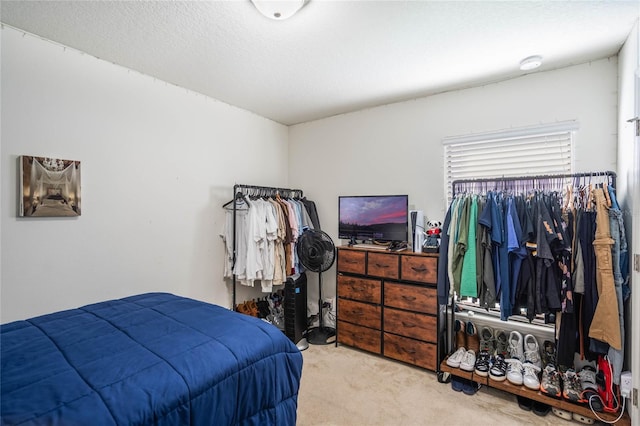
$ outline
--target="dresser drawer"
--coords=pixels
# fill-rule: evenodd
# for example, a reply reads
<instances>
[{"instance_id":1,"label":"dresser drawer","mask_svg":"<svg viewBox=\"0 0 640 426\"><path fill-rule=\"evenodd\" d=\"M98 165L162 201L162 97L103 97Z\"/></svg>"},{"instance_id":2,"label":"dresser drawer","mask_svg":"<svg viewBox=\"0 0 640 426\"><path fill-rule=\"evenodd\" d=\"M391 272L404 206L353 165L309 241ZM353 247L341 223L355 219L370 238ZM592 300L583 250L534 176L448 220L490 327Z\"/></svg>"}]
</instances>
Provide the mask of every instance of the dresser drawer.
<instances>
[{"instance_id":1,"label":"dresser drawer","mask_svg":"<svg viewBox=\"0 0 640 426\"><path fill-rule=\"evenodd\" d=\"M365 275L365 267L366 251L338 250L337 267L338 272L345 272L358 274Z\"/></svg>"},{"instance_id":2,"label":"dresser drawer","mask_svg":"<svg viewBox=\"0 0 640 426\"><path fill-rule=\"evenodd\" d=\"M384 351L383 355L394 359L432 370L436 370L436 357L437 349L435 344L427 343L408 338L402 337L387 333L384 333Z\"/></svg>"},{"instance_id":3,"label":"dresser drawer","mask_svg":"<svg viewBox=\"0 0 640 426\"><path fill-rule=\"evenodd\" d=\"M377 329L381 329L381 306L368 304L340 298L338 298L338 318L341 320L350 322L359 325Z\"/></svg>"},{"instance_id":4,"label":"dresser drawer","mask_svg":"<svg viewBox=\"0 0 640 426\"><path fill-rule=\"evenodd\" d=\"M387 306L435 315L437 312L437 293L435 288L395 283L385 282L384 293L384 305Z\"/></svg>"},{"instance_id":5,"label":"dresser drawer","mask_svg":"<svg viewBox=\"0 0 640 426\"><path fill-rule=\"evenodd\" d=\"M352 299L360 301L373 303L377 304L381 304L381 290L382 286L380 280L370 279L338 274L338 296L344 298Z\"/></svg>"},{"instance_id":6,"label":"dresser drawer","mask_svg":"<svg viewBox=\"0 0 640 426\"><path fill-rule=\"evenodd\" d=\"M401 258L401 280L411 281L434 284L437 284L437 258L433 257L403 255Z\"/></svg>"},{"instance_id":7,"label":"dresser drawer","mask_svg":"<svg viewBox=\"0 0 640 426\"><path fill-rule=\"evenodd\" d=\"M435 316L426 315L413 312L403 311L391 308L385 308L384 315L384 322L383 331L424 341L437 342L436 335L437 325Z\"/></svg>"},{"instance_id":8,"label":"dresser drawer","mask_svg":"<svg viewBox=\"0 0 640 426\"><path fill-rule=\"evenodd\" d=\"M399 279L399 256L395 254L379 253L375 253L369 252L367 262L367 274L372 276L384 278L395 279Z\"/></svg>"},{"instance_id":9,"label":"dresser drawer","mask_svg":"<svg viewBox=\"0 0 640 426\"><path fill-rule=\"evenodd\" d=\"M346 345L355 347L379 354L381 353L381 331L355 325L350 323L338 320L338 325L337 338L338 342Z\"/></svg>"}]
</instances>

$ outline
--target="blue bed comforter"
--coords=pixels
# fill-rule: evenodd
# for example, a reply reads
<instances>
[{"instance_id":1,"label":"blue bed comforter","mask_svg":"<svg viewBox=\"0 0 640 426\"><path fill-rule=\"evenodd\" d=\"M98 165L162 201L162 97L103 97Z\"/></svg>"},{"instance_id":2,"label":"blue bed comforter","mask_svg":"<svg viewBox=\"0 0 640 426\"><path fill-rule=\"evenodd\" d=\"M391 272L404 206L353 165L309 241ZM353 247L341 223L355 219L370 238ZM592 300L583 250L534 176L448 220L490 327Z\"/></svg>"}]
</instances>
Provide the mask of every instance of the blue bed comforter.
<instances>
[{"instance_id":1,"label":"blue bed comforter","mask_svg":"<svg viewBox=\"0 0 640 426\"><path fill-rule=\"evenodd\" d=\"M1 424L92 425L140 425L144 424L185 425L269 424L295 425L298 391L302 368L302 355L293 343L276 327L255 318L233 312L218 306L165 293L150 293L99 303L0 326L1 342Z\"/></svg>"}]
</instances>

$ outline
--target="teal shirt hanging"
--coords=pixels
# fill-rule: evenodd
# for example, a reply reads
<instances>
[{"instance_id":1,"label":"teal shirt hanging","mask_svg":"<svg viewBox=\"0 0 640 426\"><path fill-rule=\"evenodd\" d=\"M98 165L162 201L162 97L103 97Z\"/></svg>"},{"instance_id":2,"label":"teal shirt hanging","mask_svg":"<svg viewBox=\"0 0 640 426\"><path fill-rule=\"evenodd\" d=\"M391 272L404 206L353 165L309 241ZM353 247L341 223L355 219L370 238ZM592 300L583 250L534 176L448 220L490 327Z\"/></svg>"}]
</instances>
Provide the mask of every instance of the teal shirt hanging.
<instances>
[{"instance_id":1,"label":"teal shirt hanging","mask_svg":"<svg viewBox=\"0 0 640 426\"><path fill-rule=\"evenodd\" d=\"M467 249L464 254L461 281L461 288L460 292L461 296L478 297L477 273L476 252L476 231L477 221L478 199L476 195L472 195L471 200L469 214L467 241Z\"/></svg>"}]
</instances>

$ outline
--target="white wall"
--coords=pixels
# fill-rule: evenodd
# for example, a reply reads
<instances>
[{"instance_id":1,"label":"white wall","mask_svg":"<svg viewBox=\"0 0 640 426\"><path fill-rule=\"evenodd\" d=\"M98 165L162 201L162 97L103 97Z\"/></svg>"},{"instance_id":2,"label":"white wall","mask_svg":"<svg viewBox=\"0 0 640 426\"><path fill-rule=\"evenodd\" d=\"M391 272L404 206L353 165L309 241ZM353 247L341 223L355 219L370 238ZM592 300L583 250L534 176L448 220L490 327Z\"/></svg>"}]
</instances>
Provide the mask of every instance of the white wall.
<instances>
[{"instance_id":1,"label":"white wall","mask_svg":"<svg viewBox=\"0 0 640 426\"><path fill-rule=\"evenodd\" d=\"M409 193L411 208L424 210L426 218L442 220L445 212L442 138L446 137L577 119L580 126L575 147L575 171L616 170L617 122L617 58L611 58L553 71L537 73L490 85L447 93L342 115L290 127L289 164L289 180L292 185L303 188L308 196L316 201L324 231L337 239L337 202L340 195ZM325 294L335 294L335 266L325 276ZM312 284L310 301L317 299L317 291Z\"/></svg>"},{"instance_id":2,"label":"white wall","mask_svg":"<svg viewBox=\"0 0 640 426\"><path fill-rule=\"evenodd\" d=\"M230 306L230 288L221 281L222 247L217 235L222 226L223 210L219 207L230 197L233 183L300 187L318 206L323 229L335 238L337 234L337 195L409 193L411 207L424 210L428 218L441 219L444 214L442 155L441 141L444 137L574 119L580 121L576 157L576 171L616 169L617 60L613 58L493 84L365 110L287 128L253 114L59 46L5 27L2 31L2 110L0 252L2 297L0 320L4 322L107 298L148 291L169 291ZM82 161L83 216L73 219L16 218L16 157L20 155L54 156ZM334 270L325 273L328 295L333 295ZM310 302L314 300L312 284Z\"/></svg>"},{"instance_id":3,"label":"white wall","mask_svg":"<svg viewBox=\"0 0 640 426\"><path fill-rule=\"evenodd\" d=\"M619 111L618 126L619 130L618 171L619 180L618 191L625 222L630 256L640 253L640 137L635 136L635 125L626 121L640 115L640 34L638 21L619 54ZM640 281L640 272L631 270L631 286L633 290L630 300L624 307L632 313L627 312L625 328L627 340L625 346L625 358L627 362L627 367L632 371L634 387L640 389L640 357L630 355L640 353L640 313L637 308L640 304L640 293L637 285ZM627 406L631 414L632 424L638 424L640 420L640 411L637 405L633 406L627 399ZM633 265L633 257L629 265Z\"/></svg>"},{"instance_id":4,"label":"white wall","mask_svg":"<svg viewBox=\"0 0 640 426\"><path fill-rule=\"evenodd\" d=\"M2 323L105 299L149 291L166 291L230 306L230 287L222 281L223 245L218 235L223 225L223 203L231 199L233 183L287 187L288 128L262 117L69 49L6 27L2 30L2 116L0 172L1 176L1 319ZM17 178L16 158L21 154L80 160L82 164L82 216L75 218L16 218Z\"/></svg>"}]
</instances>

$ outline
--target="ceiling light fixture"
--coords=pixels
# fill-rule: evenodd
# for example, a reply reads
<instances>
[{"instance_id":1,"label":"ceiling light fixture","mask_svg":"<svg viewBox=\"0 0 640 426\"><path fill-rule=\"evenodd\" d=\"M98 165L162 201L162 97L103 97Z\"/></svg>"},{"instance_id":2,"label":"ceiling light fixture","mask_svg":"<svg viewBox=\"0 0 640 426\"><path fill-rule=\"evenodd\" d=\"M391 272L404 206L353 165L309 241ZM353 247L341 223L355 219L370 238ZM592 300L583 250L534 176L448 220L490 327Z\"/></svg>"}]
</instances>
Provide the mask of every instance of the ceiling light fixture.
<instances>
[{"instance_id":1,"label":"ceiling light fixture","mask_svg":"<svg viewBox=\"0 0 640 426\"><path fill-rule=\"evenodd\" d=\"M309 0L251 0L251 1L258 11L265 16L271 19L278 20L284 20L289 18L299 11L304 6L308 3Z\"/></svg>"},{"instance_id":2,"label":"ceiling light fixture","mask_svg":"<svg viewBox=\"0 0 640 426\"><path fill-rule=\"evenodd\" d=\"M534 56L531 56L524 59L520 62L520 70L526 71L535 69L542 65L542 57L537 55Z\"/></svg>"}]
</instances>

